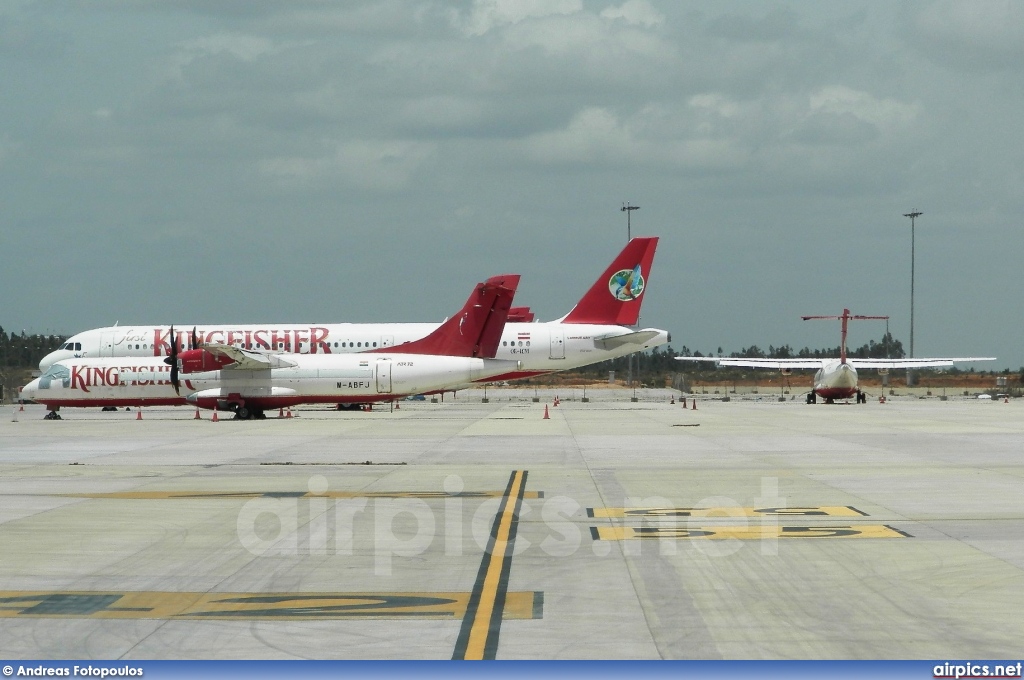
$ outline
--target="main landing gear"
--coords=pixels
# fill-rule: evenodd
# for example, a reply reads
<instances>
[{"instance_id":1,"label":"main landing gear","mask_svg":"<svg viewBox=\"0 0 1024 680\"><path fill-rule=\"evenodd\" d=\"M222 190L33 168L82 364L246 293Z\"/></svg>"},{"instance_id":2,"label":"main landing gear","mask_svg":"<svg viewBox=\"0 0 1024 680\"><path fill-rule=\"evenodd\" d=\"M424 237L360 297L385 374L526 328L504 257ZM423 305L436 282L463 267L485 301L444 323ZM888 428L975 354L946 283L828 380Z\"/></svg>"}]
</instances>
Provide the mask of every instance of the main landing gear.
<instances>
[{"instance_id":1,"label":"main landing gear","mask_svg":"<svg viewBox=\"0 0 1024 680\"><path fill-rule=\"evenodd\" d=\"M262 409L252 409L243 405L234 405L234 419L244 420L249 419L265 419L266 415Z\"/></svg>"},{"instance_id":2,"label":"main landing gear","mask_svg":"<svg viewBox=\"0 0 1024 680\"><path fill-rule=\"evenodd\" d=\"M862 404L866 404L867 400L867 395L862 391L858 390L856 397L856 403Z\"/></svg>"},{"instance_id":3,"label":"main landing gear","mask_svg":"<svg viewBox=\"0 0 1024 680\"><path fill-rule=\"evenodd\" d=\"M812 391L807 394L806 399L806 404L815 404L817 401L817 397L816 392Z\"/></svg>"},{"instance_id":4,"label":"main landing gear","mask_svg":"<svg viewBox=\"0 0 1024 680\"><path fill-rule=\"evenodd\" d=\"M63 420L57 410L52 410L47 413L44 417L44 419L49 420Z\"/></svg>"}]
</instances>

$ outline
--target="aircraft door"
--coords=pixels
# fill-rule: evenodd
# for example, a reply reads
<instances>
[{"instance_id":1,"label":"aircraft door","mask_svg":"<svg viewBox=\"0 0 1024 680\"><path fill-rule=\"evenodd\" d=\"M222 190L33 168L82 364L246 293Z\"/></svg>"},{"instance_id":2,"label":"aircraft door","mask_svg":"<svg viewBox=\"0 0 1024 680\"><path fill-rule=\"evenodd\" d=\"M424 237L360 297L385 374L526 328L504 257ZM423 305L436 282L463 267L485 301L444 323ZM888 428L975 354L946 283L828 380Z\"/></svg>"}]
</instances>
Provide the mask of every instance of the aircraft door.
<instances>
[{"instance_id":1,"label":"aircraft door","mask_svg":"<svg viewBox=\"0 0 1024 680\"><path fill-rule=\"evenodd\" d=\"M550 332L550 359L565 359L565 354L564 335L562 330L552 328Z\"/></svg>"},{"instance_id":2,"label":"aircraft door","mask_svg":"<svg viewBox=\"0 0 1024 680\"><path fill-rule=\"evenodd\" d=\"M99 353L99 357L109 357L113 356L113 352L115 339L115 334L111 331L106 333L102 333L100 342Z\"/></svg>"},{"instance_id":3,"label":"aircraft door","mask_svg":"<svg viewBox=\"0 0 1024 680\"><path fill-rule=\"evenodd\" d=\"M381 336L381 342L380 347L385 348L394 346L394 336L389 335Z\"/></svg>"},{"instance_id":4,"label":"aircraft door","mask_svg":"<svg viewBox=\"0 0 1024 680\"><path fill-rule=\"evenodd\" d=\"M392 362L388 361L378 361L376 364L376 379L377 393L382 394L391 393L392 389L391 370Z\"/></svg>"}]
</instances>

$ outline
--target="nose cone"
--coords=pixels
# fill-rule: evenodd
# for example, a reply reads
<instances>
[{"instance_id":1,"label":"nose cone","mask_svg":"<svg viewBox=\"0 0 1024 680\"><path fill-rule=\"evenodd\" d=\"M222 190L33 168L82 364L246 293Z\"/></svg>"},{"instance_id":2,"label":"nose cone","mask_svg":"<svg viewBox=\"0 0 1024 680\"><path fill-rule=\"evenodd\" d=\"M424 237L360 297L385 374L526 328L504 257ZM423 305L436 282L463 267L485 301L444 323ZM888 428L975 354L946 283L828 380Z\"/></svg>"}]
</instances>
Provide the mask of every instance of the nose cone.
<instances>
[{"instance_id":1,"label":"nose cone","mask_svg":"<svg viewBox=\"0 0 1024 680\"><path fill-rule=\"evenodd\" d=\"M39 364L40 371L44 373L49 369L52 364L58 361L74 358L74 352L69 350L59 349L50 353L43 357Z\"/></svg>"},{"instance_id":2,"label":"nose cone","mask_svg":"<svg viewBox=\"0 0 1024 680\"><path fill-rule=\"evenodd\" d=\"M34 401L37 395L39 388L39 378L34 379L22 388L20 398Z\"/></svg>"}]
</instances>

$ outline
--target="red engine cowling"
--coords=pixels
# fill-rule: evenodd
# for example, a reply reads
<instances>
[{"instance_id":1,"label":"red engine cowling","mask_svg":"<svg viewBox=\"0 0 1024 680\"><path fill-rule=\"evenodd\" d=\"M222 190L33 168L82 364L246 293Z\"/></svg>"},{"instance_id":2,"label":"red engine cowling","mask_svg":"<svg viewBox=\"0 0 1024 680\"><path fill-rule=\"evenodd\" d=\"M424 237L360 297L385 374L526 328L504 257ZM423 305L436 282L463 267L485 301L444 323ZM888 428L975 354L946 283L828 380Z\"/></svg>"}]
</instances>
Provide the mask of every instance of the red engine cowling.
<instances>
[{"instance_id":1,"label":"red engine cowling","mask_svg":"<svg viewBox=\"0 0 1024 680\"><path fill-rule=\"evenodd\" d=\"M226 356L215 354L205 349L194 349L181 352L178 356L178 360L180 364L180 371L186 374L217 370L234 363L234 360Z\"/></svg>"}]
</instances>

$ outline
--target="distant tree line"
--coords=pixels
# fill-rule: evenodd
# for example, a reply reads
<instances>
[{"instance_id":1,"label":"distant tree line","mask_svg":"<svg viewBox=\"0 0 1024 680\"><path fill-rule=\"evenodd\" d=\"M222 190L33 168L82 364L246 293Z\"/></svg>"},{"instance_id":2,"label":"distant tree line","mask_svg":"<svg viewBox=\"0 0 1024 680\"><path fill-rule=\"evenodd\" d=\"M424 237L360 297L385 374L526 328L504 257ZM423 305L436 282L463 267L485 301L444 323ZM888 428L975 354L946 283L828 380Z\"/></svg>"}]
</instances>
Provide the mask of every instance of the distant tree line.
<instances>
[{"instance_id":1,"label":"distant tree line","mask_svg":"<svg viewBox=\"0 0 1024 680\"><path fill-rule=\"evenodd\" d=\"M23 330L21 334L8 333L0 326L0 403L13 399L16 394L16 388L24 384L30 379L31 371L36 370L41 359L47 354L56 349L65 341L67 336L52 335L26 334Z\"/></svg>"},{"instance_id":2,"label":"distant tree line","mask_svg":"<svg viewBox=\"0 0 1024 680\"><path fill-rule=\"evenodd\" d=\"M755 344L726 355L720 346L715 352L703 354L684 345L679 351L669 346L634 355L632 362L632 374L636 382L650 386L663 386L677 374L684 373L702 379L727 380L744 376L756 369L717 366L711 362L680 362L675 360L676 355L697 357L710 356L737 358L839 358L840 346L812 350L808 346L796 351L788 344L778 347L769 345L766 352ZM847 357L862 358L905 358L906 354L901 341L886 332L879 341L872 340L856 348L847 348ZM620 357L567 372L577 376L606 381L610 371L614 371L616 380L626 381L629 370L629 357ZM1024 384L1024 366L1019 371L1018 381ZM947 373L957 374L963 371L955 368L943 369ZM1009 368L1000 372L1009 375ZM545 378L541 377L535 381L542 383Z\"/></svg>"},{"instance_id":3,"label":"distant tree line","mask_svg":"<svg viewBox=\"0 0 1024 680\"><path fill-rule=\"evenodd\" d=\"M13 332L8 333L0 326L0 367L7 368L36 368L40 360L47 354L55 350L65 341L68 336L54 335L26 334L23 330L20 335Z\"/></svg>"}]
</instances>

